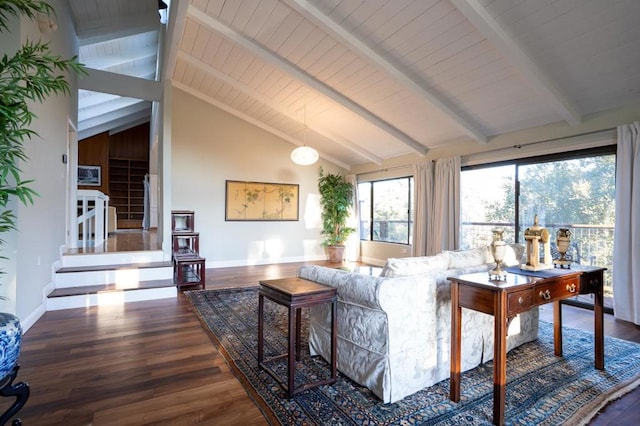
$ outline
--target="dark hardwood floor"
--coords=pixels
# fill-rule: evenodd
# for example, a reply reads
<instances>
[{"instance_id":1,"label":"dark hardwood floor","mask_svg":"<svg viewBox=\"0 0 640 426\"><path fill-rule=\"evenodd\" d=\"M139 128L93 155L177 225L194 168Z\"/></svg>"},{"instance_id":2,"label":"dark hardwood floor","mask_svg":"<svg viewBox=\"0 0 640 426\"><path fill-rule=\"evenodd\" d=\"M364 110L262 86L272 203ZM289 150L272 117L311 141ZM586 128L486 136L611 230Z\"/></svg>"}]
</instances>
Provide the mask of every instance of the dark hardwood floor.
<instances>
[{"instance_id":1,"label":"dark hardwood floor","mask_svg":"<svg viewBox=\"0 0 640 426\"><path fill-rule=\"evenodd\" d=\"M264 417L236 379L202 327L185 296L181 293L178 298L134 303L119 306L95 307L46 312L25 335L18 378L29 383L32 395L19 415L25 425L177 425L196 424L219 425L266 425ZM293 275L300 263L215 269L207 271L206 288L253 286L261 279L270 279ZM616 425L635 424L640 414L640 389L636 390L607 407L591 424L596 425ZM640 328L606 316L605 334L640 342ZM564 306L564 325L592 330L591 312ZM541 317L551 319L551 308L543 308ZM4 410L8 404L2 400L0 409Z\"/></svg>"}]
</instances>

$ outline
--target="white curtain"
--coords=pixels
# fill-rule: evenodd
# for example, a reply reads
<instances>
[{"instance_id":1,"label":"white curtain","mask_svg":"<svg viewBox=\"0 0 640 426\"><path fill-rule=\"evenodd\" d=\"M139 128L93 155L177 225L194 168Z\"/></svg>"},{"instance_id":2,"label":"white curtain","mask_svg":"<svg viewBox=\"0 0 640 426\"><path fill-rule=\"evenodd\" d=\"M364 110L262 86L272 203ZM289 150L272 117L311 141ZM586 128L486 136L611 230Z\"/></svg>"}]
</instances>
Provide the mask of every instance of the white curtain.
<instances>
[{"instance_id":1,"label":"white curtain","mask_svg":"<svg viewBox=\"0 0 640 426\"><path fill-rule=\"evenodd\" d=\"M356 175L346 175L345 180L353 185L353 204L347 224L347 226L354 228L356 231L350 235L345 244L346 245L345 252L345 259L348 261L358 261L360 258L360 228L358 219L360 215L358 199L358 184Z\"/></svg>"},{"instance_id":2,"label":"white curtain","mask_svg":"<svg viewBox=\"0 0 640 426\"><path fill-rule=\"evenodd\" d=\"M460 177L461 161L460 156L438 159L435 164L433 188L433 204L431 220L426 221L428 225L427 234L427 255L437 254L444 250L454 250L458 248L459 243L458 239L460 220Z\"/></svg>"},{"instance_id":3,"label":"white curtain","mask_svg":"<svg viewBox=\"0 0 640 426\"><path fill-rule=\"evenodd\" d=\"M412 247L413 251L412 256L423 256L427 255L428 230L428 222L431 216L433 195L433 169L432 162L429 160L414 164L414 215Z\"/></svg>"},{"instance_id":4,"label":"white curtain","mask_svg":"<svg viewBox=\"0 0 640 426\"><path fill-rule=\"evenodd\" d=\"M640 121L632 124L619 126L617 130L616 199L616 207L614 241L613 277L614 300L614 312L616 317L640 325L640 155Z\"/></svg>"},{"instance_id":5,"label":"white curtain","mask_svg":"<svg viewBox=\"0 0 640 426\"><path fill-rule=\"evenodd\" d=\"M143 212L143 219L142 224L143 230L149 230L150 226L150 189L149 174L145 174L143 182L144 191Z\"/></svg>"}]
</instances>

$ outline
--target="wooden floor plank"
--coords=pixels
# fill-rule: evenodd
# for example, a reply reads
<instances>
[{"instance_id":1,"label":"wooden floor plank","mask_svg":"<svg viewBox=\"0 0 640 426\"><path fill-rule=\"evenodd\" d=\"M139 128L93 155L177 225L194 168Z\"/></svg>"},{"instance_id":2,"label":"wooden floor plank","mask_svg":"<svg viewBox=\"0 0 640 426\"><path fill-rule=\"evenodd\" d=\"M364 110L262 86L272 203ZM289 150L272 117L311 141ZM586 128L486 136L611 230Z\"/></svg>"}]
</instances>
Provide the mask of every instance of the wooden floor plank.
<instances>
[{"instance_id":1,"label":"wooden floor plank","mask_svg":"<svg viewBox=\"0 0 640 426\"><path fill-rule=\"evenodd\" d=\"M18 379L30 382L32 396L19 414L25 425L179 425L186 424L223 425L262 425L267 423L260 411L234 376L204 329L184 294L180 293L177 298L131 303L121 306L93 307L46 312L25 335ZM300 264L287 264L225 268L208 270L206 288L217 288L255 286L259 280L279 278L293 275ZM636 420L640 412L640 389L608 406L591 425L624 424ZM640 328L607 315L605 321L605 334L640 342ZM564 306L564 325L589 330L593 329L592 311ZM541 318L552 319L551 309L541 308ZM0 401L0 409L5 409L8 401Z\"/></svg>"}]
</instances>

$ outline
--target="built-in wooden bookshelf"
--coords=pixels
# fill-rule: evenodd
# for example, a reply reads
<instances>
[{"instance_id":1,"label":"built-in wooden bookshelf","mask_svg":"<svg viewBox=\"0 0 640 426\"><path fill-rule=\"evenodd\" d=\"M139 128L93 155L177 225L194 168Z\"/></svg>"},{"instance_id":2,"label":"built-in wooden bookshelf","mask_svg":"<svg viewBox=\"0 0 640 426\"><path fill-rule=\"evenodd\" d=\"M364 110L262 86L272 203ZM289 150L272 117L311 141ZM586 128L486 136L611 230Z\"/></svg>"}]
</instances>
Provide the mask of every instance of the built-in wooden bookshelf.
<instances>
[{"instance_id":1,"label":"built-in wooden bookshelf","mask_svg":"<svg viewBox=\"0 0 640 426\"><path fill-rule=\"evenodd\" d=\"M110 158L109 163L109 174L110 178L109 187L110 204L116 208L118 225L118 229L137 228L141 228L144 212L144 178L149 170L149 165L148 161L117 158Z\"/></svg>"},{"instance_id":2,"label":"built-in wooden bookshelf","mask_svg":"<svg viewBox=\"0 0 640 426\"><path fill-rule=\"evenodd\" d=\"M78 150L78 165L92 165L101 167L102 178L101 187L85 187L79 186L80 189L97 189L110 196L109 205L116 207L117 223L117 229L139 229L143 228L144 204L144 176L149 173L149 123L145 123L138 126L115 133L105 132L79 141Z\"/></svg>"}]
</instances>

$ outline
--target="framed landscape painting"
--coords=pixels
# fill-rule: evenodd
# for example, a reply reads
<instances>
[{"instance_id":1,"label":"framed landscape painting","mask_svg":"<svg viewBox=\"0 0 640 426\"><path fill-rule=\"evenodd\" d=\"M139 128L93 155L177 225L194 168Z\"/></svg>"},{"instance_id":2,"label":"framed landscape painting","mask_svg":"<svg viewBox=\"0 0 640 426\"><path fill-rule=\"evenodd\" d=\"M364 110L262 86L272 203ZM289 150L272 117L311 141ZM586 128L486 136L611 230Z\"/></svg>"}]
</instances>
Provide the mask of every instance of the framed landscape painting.
<instances>
[{"instance_id":1,"label":"framed landscape painting","mask_svg":"<svg viewBox=\"0 0 640 426\"><path fill-rule=\"evenodd\" d=\"M230 221L299 221L299 184L254 182L226 180L225 220Z\"/></svg>"},{"instance_id":2,"label":"framed landscape painting","mask_svg":"<svg viewBox=\"0 0 640 426\"><path fill-rule=\"evenodd\" d=\"M101 186L101 166L79 165L78 168L78 172L77 181L78 185L93 186Z\"/></svg>"}]
</instances>

